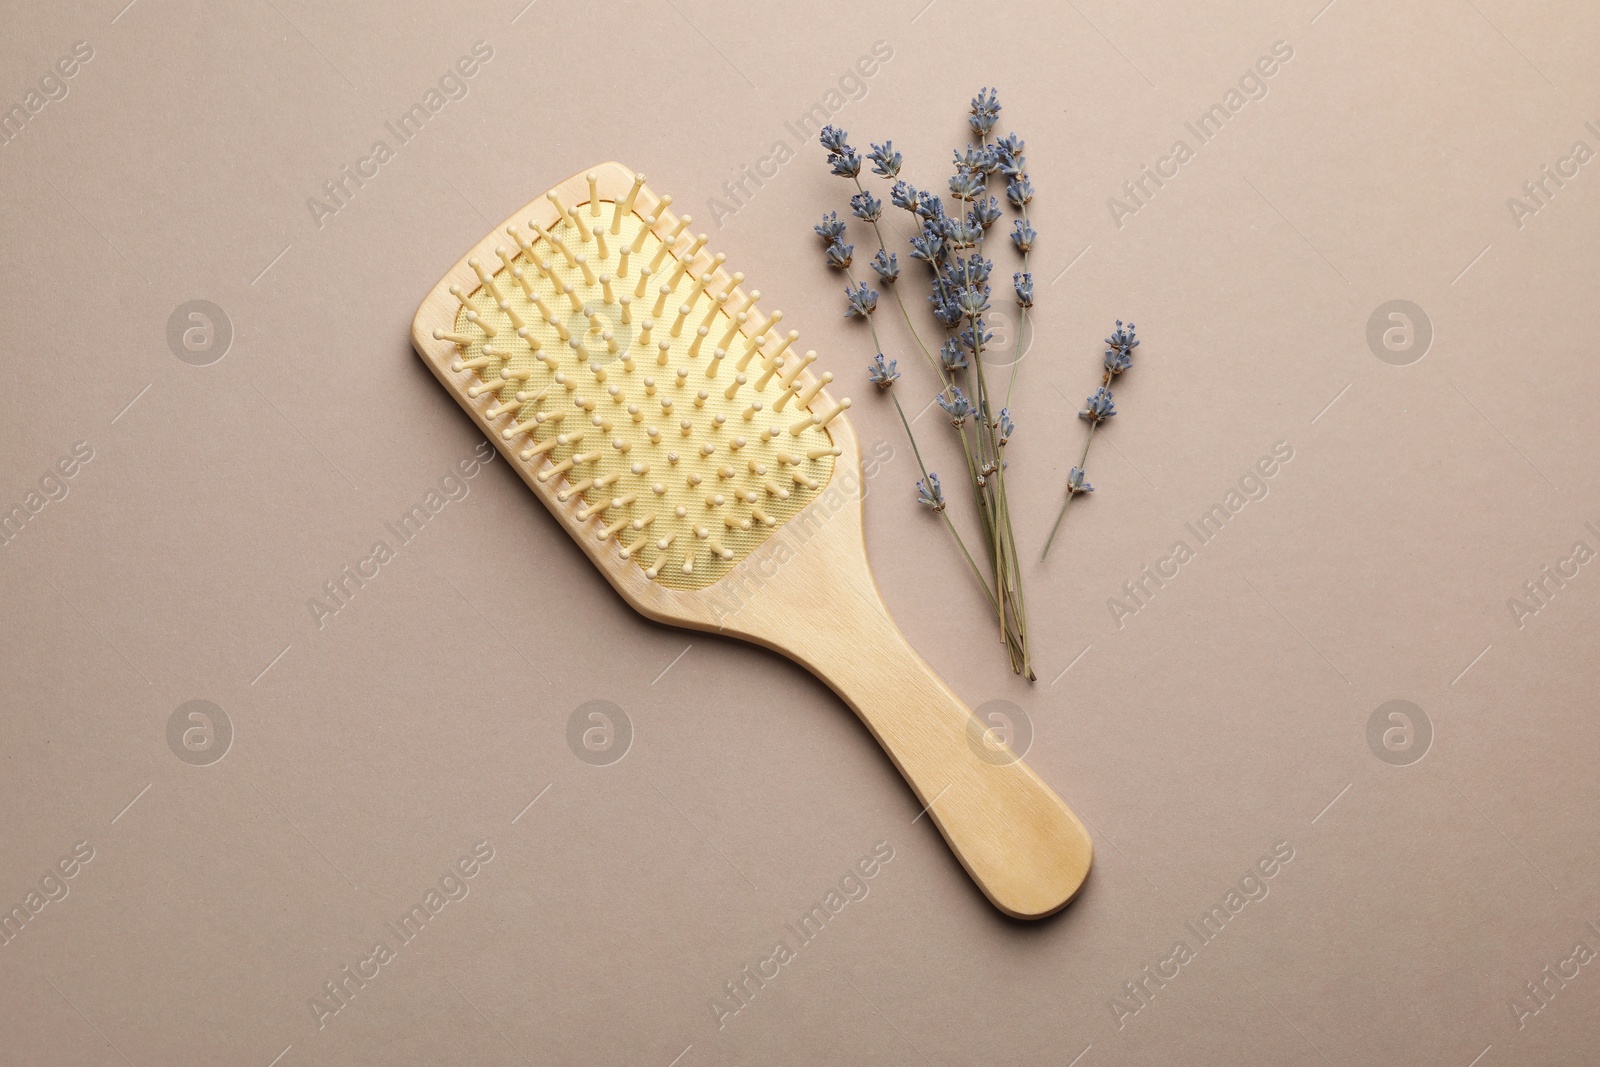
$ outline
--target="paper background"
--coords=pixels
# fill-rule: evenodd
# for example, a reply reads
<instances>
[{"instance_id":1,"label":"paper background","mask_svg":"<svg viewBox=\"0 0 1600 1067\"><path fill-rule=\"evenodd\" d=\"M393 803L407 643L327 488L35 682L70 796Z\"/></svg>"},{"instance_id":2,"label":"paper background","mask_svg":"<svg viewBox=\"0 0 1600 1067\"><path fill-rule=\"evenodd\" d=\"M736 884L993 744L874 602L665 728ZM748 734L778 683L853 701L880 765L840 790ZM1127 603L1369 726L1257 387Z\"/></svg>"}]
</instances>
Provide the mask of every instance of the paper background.
<instances>
[{"instance_id":1,"label":"paper background","mask_svg":"<svg viewBox=\"0 0 1600 1067\"><path fill-rule=\"evenodd\" d=\"M1583 142L1600 151L1600 14L1580 3L1445 0L1271 4L738 5L727 2L376 4L115 2L14 5L0 49L0 102L19 102L81 40L94 54L0 151L7 387L0 409L1 499L19 503L81 441L94 453L1 551L0 906L16 906L80 840L95 853L0 953L6 1062L63 1064L800 1063L1572 1064L1589 1060L1600 1015L1600 964L1566 964L1578 940L1597 948L1596 565L1581 565L1537 613L1517 619L1506 602L1600 534L1593 433L1597 166L1587 163L1519 226L1507 202ZM1029 761L1093 827L1098 864L1076 904L1040 925L1004 920L972 886L868 734L821 684L771 653L647 624L614 595L502 461L491 463L320 630L307 604L476 447L477 433L408 347L417 301L488 226L573 172L614 157L673 195L847 385L863 445L892 455L868 483L868 546L886 600L912 642L973 707L1010 700L1032 725ZM1020 368L1011 484L1019 542L1036 552L1082 440L1079 406L1114 318L1133 318L1144 341L1088 467L1099 492L1075 505L1050 561L1026 574L1039 682L1013 678L946 535L913 501L914 464L893 414L864 380L870 353L809 226L846 188L788 128L881 41L893 52L834 117L859 146L892 135L916 184L941 185L973 91L993 83L1030 159L1038 242L1037 339ZM720 1030L710 1003L880 840L895 858ZM1294 459L1120 629L1107 606L1280 441ZM495 852L454 900L321 1027L309 1004L480 841ZM568 750L568 719L589 700L613 702L632 724L626 758L597 768ZM168 319L190 300L214 301L234 333L224 358L196 367L168 347ZM1420 306L1434 336L1422 358L1398 367L1368 348L1368 318L1392 299ZM196 767L169 748L168 720L189 700L213 701L232 725L225 756ZM1294 855L1209 945L1185 931L1281 841ZM1368 720L1391 699L1413 702L1432 732L1420 762L1369 748ZM1208 144L1186 130L1279 41L1294 53ZM493 54L407 144L385 131L481 40ZM319 226L306 202L382 137L395 156ZM1118 225L1107 202L1181 138L1195 157ZM782 141L797 155L717 227L708 200ZM1125 991L1181 939L1195 957L1142 1005ZM937 468L957 463L931 415L918 424ZM932 394L903 349L903 397Z\"/></svg>"}]
</instances>

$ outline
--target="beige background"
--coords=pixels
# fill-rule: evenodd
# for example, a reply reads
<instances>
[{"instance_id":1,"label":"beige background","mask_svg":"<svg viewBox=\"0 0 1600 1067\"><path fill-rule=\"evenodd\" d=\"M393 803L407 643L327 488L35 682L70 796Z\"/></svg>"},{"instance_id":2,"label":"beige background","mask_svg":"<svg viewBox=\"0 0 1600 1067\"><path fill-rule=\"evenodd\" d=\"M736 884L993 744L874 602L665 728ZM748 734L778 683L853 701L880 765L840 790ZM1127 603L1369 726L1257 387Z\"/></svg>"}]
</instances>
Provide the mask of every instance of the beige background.
<instances>
[{"instance_id":1,"label":"beige background","mask_svg":"<svg viewBox=\"0 0 1600 1067\"><path fill-rule=\"evenodd\" d=\"M81 440L94 454L1 553L0 905L11 909L81 840L95 855L0 953L1 1061L60 1064L612 1063L617 1064L1575 1064L1595 1059L1600 964L1585 966L1520 1027L1508 1001L1582 942L1600 948L1594 667L1600 577L1587 565L1519 628L1506 600L1595 534L1597 167L1589 163L1519 228L1506 202L1600 125L1600 15L1580 2L1477 0L1030 4L743 5L703 0L607 7L554 0L334 7L297 0L11 5L0 50L0 102L19 101L79 40L92 58L0 153L6 365L0 498L18 502ZM870 484L868 546L887 601L912 641L971 704L1012 700L1033 724L1029 761L1092 825L1099 862L1078 902L1040 925L1005 921L969 883L867 732L808 674L765 652L650 625L623 606L502 462L492 463L321 630L306 604L475 447L473 427L410 351L406 331L420 297L492 221L589 163L616 157L708 223L707 198L757 160L880 39L894 53L836 117L858 143L893 135L914 182L941 184L973 90L996 83L1037 185L1038 341L1021 367L1012 483L1020 542L1035 551L1054 514L1106 330L1131 316L1145 341L1088 472L1101 491L1075 507L1048 565L1028 571L1039 683L1012 678L949 543L912 498L913 463L890 410L867 392L865 337L848 322L808 224L844 197L811 141L712 237L850 386L863 443L894 452ZM469 887L320 1030L309 1001L481 840L495 850ZM722 1030L708 1004L879 840L895 859ZM479 40L493 60L320 229L305 204ZM1120 228L1106 204L1280 40L1294 53L1266 88ZM1106 606L1280 440L1294 460L1120 630ZM635 731L625 759L596 768L568 751L568 716L590 699L614 702ZM1435 334L1421 361L1394 367L1368 350L1367 318L1393 298L1420 305ZM194 298L219 304L235 334L221 361L194 367L168 349L167 318ZM234 730L222 759L194 767L168 749L168 717L193 698L216 702ZM1368 748L1368 718L1395 698L1417 704L1433 733L1425 759L1397 767ZM1208 946L1185 931L1278 842L1295 856ZM1121 1027L1111 1001L1183 938L1196 957ZM945 470L954 462L931 417L918 424ZM907 400L930 393L902 349Z\"/></svg>"}]
</instances>

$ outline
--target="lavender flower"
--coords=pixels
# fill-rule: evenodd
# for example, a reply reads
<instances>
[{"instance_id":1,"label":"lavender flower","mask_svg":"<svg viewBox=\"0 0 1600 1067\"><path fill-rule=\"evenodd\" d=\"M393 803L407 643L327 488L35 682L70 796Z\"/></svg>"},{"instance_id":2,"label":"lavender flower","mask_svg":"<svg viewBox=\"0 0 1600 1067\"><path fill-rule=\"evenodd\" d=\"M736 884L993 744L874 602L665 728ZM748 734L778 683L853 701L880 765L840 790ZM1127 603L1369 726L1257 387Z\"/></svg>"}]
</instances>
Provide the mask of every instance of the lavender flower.
<instances>
[{"instance_id":1,"label":"lavender flower","mask_svg":"<svg viewBox=\"0 0 1600 1067\"><path fill-rule=\"evenodd\" d=\"M973 213L969 213L961 220L949 216L944 219L943 226L946 238L950 244L958 248L974 247L982 236L983 228Z\"/></svg>"},{"instance_id":2,"label":"lavender flower","mask_svg":"<svg viewBox=\"0 0 1600 1067\"><path fill-rule=\"evenodd\" d=\"M1034 195L1034 190L1029 180L1024 173L1008 181L1006 192L1007 198L1013 206L1019 209L1031 201Z\"/></svg>"},{"instance_id":3,"label":"lavender flower","mask_svg":"<svg viewBox=\"0 0 1600 1067\"><path fill-rule=\"evenodd\" d=\"M815 232L827 243L834 243L842 239L846 232L846 223L838 218L836 212L830 212L822 217L821 223L813 227Z\"/></svg>"},{"instance_id":4,"label":"lavender flower","mask_svg":"<svg viewBox=\"0 0 1600 1067\"><path fill-rule=\"evenodd\" d=\"M1067 479L1066 488L1069 496L1094 491L1094 487L1085 480L1085 471L1080 467L1075 466L1070 469Z\"/></svg>"},{"instance_id":5,"label":"lavender flower","mask_svg":"<svg viewBox=\"0 0 1600 1067\"><path fill-rule=\"evenodd\" d=\"M829 124L823 128L819 135L819 140L828 153L828 161L834 174L854 178L859 174L861 166L861 158L854 148L847 143L847 133Z\"/></svg>"},{"instance_id":6,"label":"lavender flower","mask_svg":"<svg viewBox=\"0 0 1600 1067\"><path fill-rule=\"evenodd\" d=\"M876 290L871 289L864 283L857 283L854 287L847 286L845 290L849 304L846 313L846 317L866 317L871 315L876 309L878 294Z\"/></svg>"},{"instance_id":7,"label":"lavender flower","mask_svg":"<svg viewBox=\"0 0 1600 1067\"><path fill-rule=\"evenodd\" d=\"M946 506L946 501L941 488L938 476L930 471L925 479L917 481L918 501L938 512L942 512Z\"/></svg>"},{"instance_id":8,"label":"lavender flower","mask_svg":"<svg viewBox=\"0 0 1600 1067\"><path fill-rule=\"evenodd\" d=\"M976 352L979 346L988 346L993 340L992 332L987 330L983 319L974 319L974 324L963 328L957 333L958 342L967 349Z\"/></svg>"},{"instance_id":9,"label":"lavender flower","mask_svg":"<svg viewBox=\"0 0 1600 1067\"><path fill-rule=\"evenodd\" d=\"M993 129L1001 109L995 90L985 87L971 100L971 114L968 121L974 132L986 136Z\"/></svg>"},{"instance_id":10,"label":"lavender flower","mask_svg":"<svg viewBox=\"0 0 1600 1067\"><path fill-rule=\"evenodd\" d=\"M841 241L835 240L826 248L826 256L829 266L839 270L847 269L852 263L853 245L846 244Z\"/></svg>"},{"instance_id":11,"label":"lavender flower","mask_svg":"<svg viewBox=\"0 0 1600 1067\"><path fill-rule=\"evenodd\" d=\"M953 336L943 342L940 349L940 363L948 373L967 368L969 364L965 350Z\"/></svg>"},{"instance_id":12,"label":"lavender flower","mask_svg":"<svg viewBox=\"0 0 1600 1067\"><path fill-rule=\"evenodd\" d=\"M912 212L916 211L920 201L920 193L915 187L904 181L896 181L891 188L890 195L891 203L895 206Z\"/></svg>"},{"instance_id":13,"label":"lavender flower","mask_svg":"<svg viewBox=\"0 0 1600 1067\"><path fill-rule=\"evenodd\" d=\"M971 285L982 285L988 281L992 268L992 261L980 255L968 256L964 263L958 260L950 265L946 270L945 275L947 282L953 286Z\"/></svg>"},{"instance_id":14,"label":"lavender flower","mask_svg":"<svg viewBox=\"0 0 1600 1067\"><path fill-rule=\"evenodd\" d=\"M1112 392L1103 386L1086 399L1087 407L1079 412L1079 416L1096 425L1116 415Z\"/></svg>"},{"instance_id":15,"label":"lavender flower","mask_svg":"<svg viewBox=\"0 0 1600 1067\"><path fill-rule=\"evenodd\" d=\"M943 235L930 227L926 227L921 236L912 238L910 242L911 246L910 254L912 258L921 260L932 265L942 256L945 244Z\"/></svg>"},{"instance_id":16,"label":"lavender flower","mask_svg":"<svg viewBox=\"0 0 1600 1067\"><path fill-rule=\"evenodd\" d=\"M969 144L964 151L956 151L953 155L954 166L958 172L965 171L984 174L993 173L1000 165L999 155L992 146Z\"/></svg>"},{"instance_id":17,"label":"lavender flower","mask_svg":"<svg viewBox=\"0 0 1600 1067\"><path fill-rule=\"evenodd\" d=\"M1030 252L1034 241L1038 235L1026 219L1017 219L1014 224L1014 231L1010 236L1018 251L1024 254Z\"/></svg>"},{"instance_id":18,"label":"lavender flower","mask_svg":"<svg viewBox=\"0 0 1600 1067\"><path fill-rule=\"evenodd\" d=\"M1015 425L1010 417L1008 408L1001 408L996 424L998 431L998 444L1003 447L1014 434L1016 429Z\"/></svg>"},{"instance_id":19,"label":"lavender flower","mask_svg":"<svg viewBox=\"0 0 1600 1067\"><path fill-rule=\"evenodd\" d=\"M934 318L947 328L952 328L963 319L962 312L957 301L949 292L937 291L927 298L933 307Z\"/></svg>"},{"instance_id":20,"label":"lavender flower","mask_svg":"<svg viewBox=\"0 0 1600 1067\"><path fill-rule=\"evenodd\" d=\"M877 385L882 389L887 389L900 376L896 369L897 360L886 360L882 353L875 354L873 363L869 365L869 381Z\"/></svg>"},{"instance_id":21,"label":"lavender flower","mask_svg":"<svg viewBox=\"0 0 1600 1067\"><path fill-rule=\"evenodd\" d=\"M997 200L993 196L975 201L971 217L985 230L989 229L993 223L1000 219L1002 212Z\"/></svg>"},{"instance_id":22,"label":"lavender flower","mask_svg":"<svg viewBox=\"0 0 1600 1067\"><path fill-rule=\"evenodd\" d=\"M1005 136L996 140L994 147L1001 159L1001 167L1002 171L1009 174L1005 169L1009 162L1019 160L1025 147L1025 142L1014 133L1009 133Z\"/></svg>"},{"instance_id":23,"label":"lavender flower","mask_svg":"<svg viewBox=\"0 0 1600 1067\"><path fill-rule=\"evenodd\" d=\"M962 292L957 301L963 316L969 318L976 318L990 307L986 290L978 287L972 287Z\"/></svg>"},{"instance_id":24,"label":"lavender flower","mask_svg":"<svg viewBox=\"0 0 1600 1067\"><path fill-rule=\"evenodd\" d=\"M985 182L981 172L962 169L956 172L949 180L949 188L952 196L963 201L971 200L983 194L985 190Z\"/></svg>"},{"instance_id":25,"label":"lavender flower","mask_svg":"<svg viewBox=\"0 0 1600 1067\"><path fill-rule=\"evenodd\" d=\"M1029 308L1033 307L1034 287L1033 278L1030 271L1025 273L1015 273L1013 277L1017 301L1020 307Z\"/></svg>"},{"instance_id":26,"label":"lavender flower","mask_svg":"<svg viewBox=\"0 0 1600 1067\"><path fill-rule=\"evenodd\" d=\"M859 175L861 167L861 158L855 150L847 146L843 151L830 155L828 161L831 165L833 174L853 178Z\"/></svg>"},{"instance_id":27,"label":"lavender flower","mask_svg":"<svg viewBox=\"0 0 1600 1067\"><path fill-rule=\"evenodd\" d=\"M881 218L882 200L873 197L869 192L861 191L851 197L850 201L853 215L865 221L874 222Z\"/></svg>"},{"instance_id":28,"label":"lavender flower","mask_svg":"<svg viewBox=\"0 0 1600 1067\"><path fill-rule=\"evenodd\" d=\"M1136 326L1131 322L1127 323L1125 328L1122 320L1116 320L1116 328L1111 337L1106 338L1106 343L1110 346L1128 351L1131 356L1131 349L1138 346L1140 342L1136 336Z\"/></svg>"},{"instance_id":29,"label":"lavender flower","mask_svg":"<svg viewBox=\"0 0 1600 1067\"><path fill-rule=\"evenodd\" d=\"M951 419L953 425L960 427L973 412L973 408L958 386L951 385L948 389L949 396L942 392L937 397L939 404Z\"/></svg>"},{"instance_id":30,"label":"lavender flower","mask_svg":"<svg viewBox=\"0 0 1600 1067\"><path fill-rule=\"evenodd\" d=\"M942 200L936 195L927 191L918 191L914 212L925 221L940 220L945 214Z\"/></svg>"},{"instance_id":31,"label":"lavender flower","mask_svg":"<svg viewBox=\"0 0 1600 1067\"><path fill-rule=\"evenodd\" d=\"M1104 356L1104 366L1108 374L1114 376L1123 372L1132 367L1132 350L1140 344L1134 333L1134 326L1131 322L1124 330L1122 321L1118 320L1116 329L1112 336L1106 339L1108 347Z\"/></svg>"},{"instance_id":32,"label":"lavender flower","mask_svg":"<svg viewBox=\"0 0 1600 1067\"><path fill-rule=\"evenodd\" d=\"M881 247L871 262L871 266L885 284L892 285L898 279L900 268L896 253L886 253Z\"/></svg>"},{"instance_id":33,"label":"lavender flower","mask_svg":"<svg viewBox=\"0 0 1600 1067\"><path fill-rule=\"evenodd\" d=\"M902 155L893 149L892 141L887 140L882 144L870 143L870 151L868 156L873 164L873 171L880 176L887 178L893 178L897 176L902 165Z\"/></svg>"}]
</instances>

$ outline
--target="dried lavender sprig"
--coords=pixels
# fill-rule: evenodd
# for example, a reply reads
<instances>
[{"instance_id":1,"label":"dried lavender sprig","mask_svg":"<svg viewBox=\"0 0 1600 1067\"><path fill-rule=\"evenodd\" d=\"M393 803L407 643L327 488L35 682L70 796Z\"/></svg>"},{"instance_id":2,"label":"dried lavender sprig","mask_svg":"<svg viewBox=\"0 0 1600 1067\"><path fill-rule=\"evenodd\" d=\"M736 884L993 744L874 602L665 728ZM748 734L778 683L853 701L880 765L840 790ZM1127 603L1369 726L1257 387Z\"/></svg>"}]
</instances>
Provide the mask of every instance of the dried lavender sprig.
<instances>
[{"instance_id":1,"label":"dried lavender sprig","mask_svg":"<svg viewBox=\"0 0 1600 1067\"><path fill-rule=\"evenodd\" d=\"M1040 562L1044 561L1074 497L1083 493L1094 491L1094 487L1085 481L1085 466L1090 445L1099 425L1116 414L1113 394L1109 387L1114 378L1132 367L1133 349L1139 346L1134 323L1117 320L1116 328L1106 342L1108 346L1103 358L1103 372L1100 387L1086 399L1086 406L1078 414L1090 424L1078 465L1069 470L1066 487L1066 497L1041 553Z\"/></svg>"}]
</instances>

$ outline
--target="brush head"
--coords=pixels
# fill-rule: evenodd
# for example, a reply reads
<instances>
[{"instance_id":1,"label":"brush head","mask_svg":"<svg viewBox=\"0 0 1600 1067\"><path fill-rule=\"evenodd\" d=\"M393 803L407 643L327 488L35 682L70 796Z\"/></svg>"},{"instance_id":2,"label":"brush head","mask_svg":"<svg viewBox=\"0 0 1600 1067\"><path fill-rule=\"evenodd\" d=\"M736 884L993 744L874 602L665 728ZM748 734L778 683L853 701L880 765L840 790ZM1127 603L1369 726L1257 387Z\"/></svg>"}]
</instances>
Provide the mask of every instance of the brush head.
<instances>
[{"instance_id":1,"label":"brush head","mask_svg":"<svg viewBox=\"0 0 1600 1067\"><path fill-rule=\"evenodd\" d=\"M846 449L855 461L856 443L841 415L851 401L834 401L824 389L832 374L813 375L815 353L800 351L780 312L763 313L759 291L747 291L700 236L636 175L607 163L562 183L480 242L424 303L412 330L418 350L619 589L636 588L640 577L660 589L694 592L717 582L824 491Z\"/></svg>"}]
</instances>

